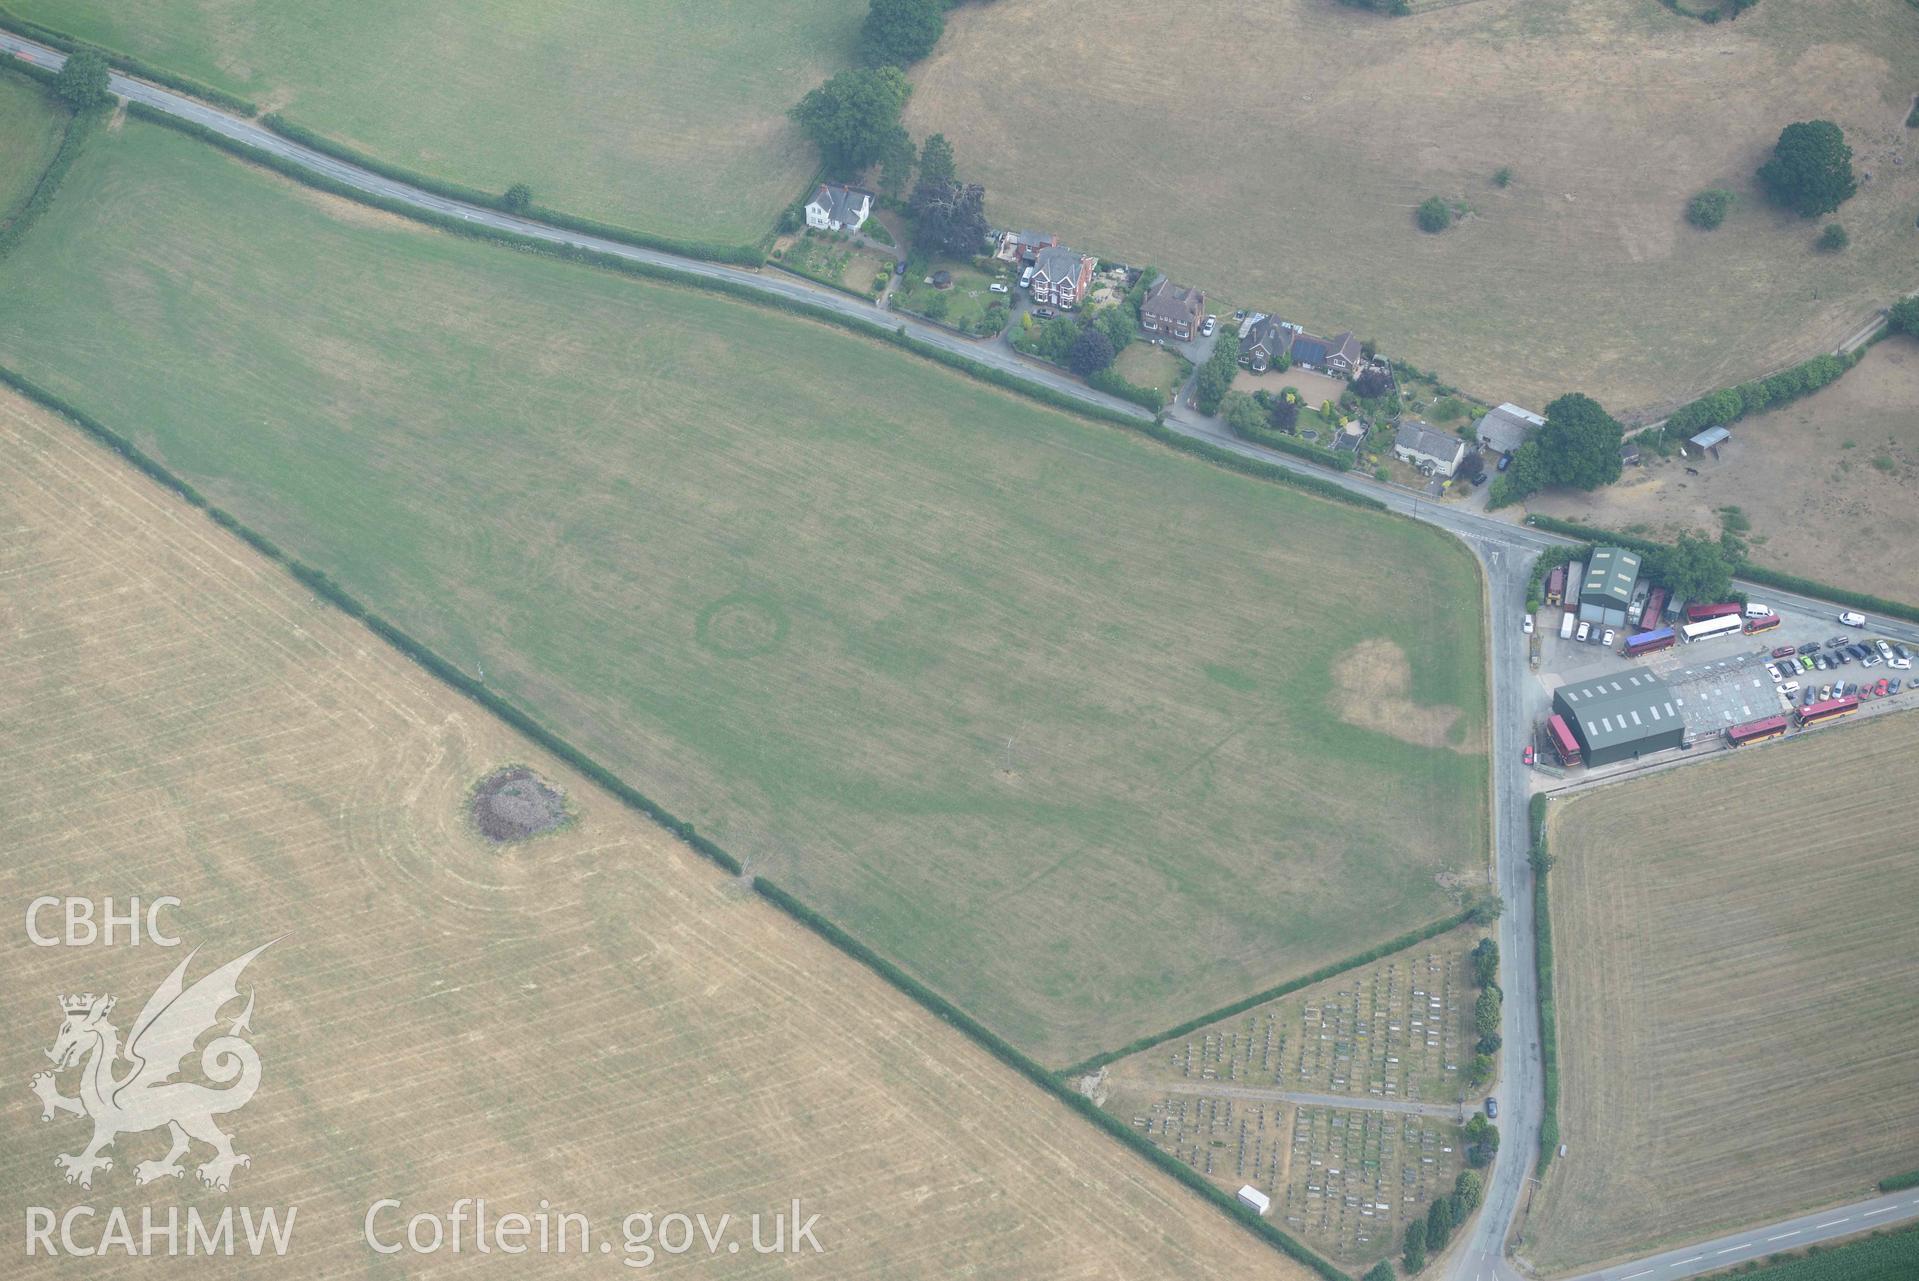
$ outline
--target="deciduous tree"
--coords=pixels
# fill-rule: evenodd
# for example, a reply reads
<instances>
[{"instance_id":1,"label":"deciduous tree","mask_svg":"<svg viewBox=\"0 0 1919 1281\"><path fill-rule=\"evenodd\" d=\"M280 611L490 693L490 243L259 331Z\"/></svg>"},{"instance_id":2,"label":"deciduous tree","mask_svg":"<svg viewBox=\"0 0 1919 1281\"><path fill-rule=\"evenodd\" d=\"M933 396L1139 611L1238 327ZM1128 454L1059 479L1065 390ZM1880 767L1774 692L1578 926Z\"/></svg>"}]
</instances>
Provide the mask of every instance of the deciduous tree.
<instances>
[{"instance_id":1,"label":"deciduous tree","mask_svg":"<svg viewBox=\"0 0 1919 1281\"><path fill-rule=\"evenodd\" d=\"M1839 126L1825 119L1791 124L1782 130L1772 157L1757 171L1760 182L1775 201L1809 219L1834 211L1858 189L1850 163L1852 153Z\"/></svg>"},{"instance_id":2,"label":"deciduous tree","mask_svg":"<svg viewBox=\"0 0 1919 1281\"><path fill-rule=\"evenodd\" d=\"M984 212L984 188L977 184L961 185L954 183L933 185L923 179L915 188L910 207L916 220L914 240L916 249L928 253L967 257L978 254L984 247L988 226Z\"/></svg>"},{"instance_id":3,"label":"deciduous tree","mask_svg":"<svg viewBox=\"0 0 1919 1281\"><path fill-rule=\"evenodd\" d=\"M55 79L54 87L57 95L75 110L101 105L110 100L108 63L104 54L93 50L81 50L70 55Z\"/></svg>"},{"instance_id":4,"label":"deciduous tree","mask_svg":"<svg viewBox=\"0 0 1919 1281\"><path fill-rule=\"evenodd\" d=\"M849 179L884 157L890 147L896 146L901 129L898 117L910 93L910 85L895 66L842 71L806 94L789 114L818 149L828 172L837 178Z\"/></svg>"},{"instance_id":5,"label":"deciduous tree","mask_svg":"<svg viewBox=\"0 0 1919 1281\"><path fill-rule=\"evenodd\" d=\"M516 183L507 189L501 199L501 207L510 212L521 213L530 208L533 200L533 192L529 185L522 183Z\"/></svg>"},{"instance_id":6,"label":"deciduous tree","mask_svg":"<svg viewBox=\"0 0 1919 1281\"><path fill-rule=\"evenodd\" d=\"M945 3L941 0L871 0L868 13L862 25L859 46L860 58L869 66L891 65L898 67L907 67L932 52L943 32Z\"/></svg>"},{"instance_id":7,"label":"deciduous tree","mask_svg":"<svg viewBox=\"0 0 1919 1281\"><path fill-rule=\"evenodd\" d=\"M1623 436L1623 427L1594 400L1580 393L1569 393L1546 405L1545 424L1536 435L1549 484L1588 490L1617 481L1622 469L1619 452Z\"/></svg>"},{"instance_id":8,"label":"deciduous tree","mask_svg":"<svg viewBox=\"0 0 1919 1281\"><path fill-rule=\"evenodd\" d=\"M1110 366L1115 358L1114 346L1103 330L1093 325L1087 325L1076 337L1068 353L1067 365L1077 376L1086 377Z\"/></svg>"}]
</instances>

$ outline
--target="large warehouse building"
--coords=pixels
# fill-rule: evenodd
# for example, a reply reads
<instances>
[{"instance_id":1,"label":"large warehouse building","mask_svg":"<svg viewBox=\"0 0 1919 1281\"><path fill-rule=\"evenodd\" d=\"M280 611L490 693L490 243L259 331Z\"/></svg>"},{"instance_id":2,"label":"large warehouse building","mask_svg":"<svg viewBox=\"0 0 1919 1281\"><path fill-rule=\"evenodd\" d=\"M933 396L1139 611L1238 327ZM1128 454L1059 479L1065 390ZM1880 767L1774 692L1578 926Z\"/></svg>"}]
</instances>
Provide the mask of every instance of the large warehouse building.
<instances>
[{"instance_id":1,"label":"large warehouse building","mask_svg":"<svg viewBox=\"0 0 1919 1281\"><path fill-rule=\"evenodd\" d=\"M1624 625L1641 566L1641 557L1618 547L1597 547L1586 566L1579 594L1579 617L1581 621L1616 627Z\"/></svg>"},{"instance_id":2,"label":"large warehouse building","mask_svg":"<svg viewBox=\"0 0 1919 1281\"><path fill-rule=\"evenodd\" d=\"M1560 686L1554 693L1553 710L1565 720L1582 747L1586 765L1597 766L1681 746L1685 737L1685 724L1676 698L1665 682L1645 668L1636 668L1588 681Z\"/></svg>"}]
</instances>

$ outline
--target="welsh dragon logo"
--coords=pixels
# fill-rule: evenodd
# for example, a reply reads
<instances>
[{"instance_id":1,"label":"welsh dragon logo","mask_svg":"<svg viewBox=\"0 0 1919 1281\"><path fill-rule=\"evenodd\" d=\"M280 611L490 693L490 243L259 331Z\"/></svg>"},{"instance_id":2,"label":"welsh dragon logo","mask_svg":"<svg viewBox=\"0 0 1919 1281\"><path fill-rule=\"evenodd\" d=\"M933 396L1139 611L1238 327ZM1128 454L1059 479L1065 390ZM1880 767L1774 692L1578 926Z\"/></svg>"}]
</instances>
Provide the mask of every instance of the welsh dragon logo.
<instances>
[{"instance_id":1,"label":"welsh dragon logo","mask_svg":"<svg viewBox=\"0 0 1919 1281\"><path fill-rule=\"evenodd\" d=\"M31 1087L41 1101L43 1122L62 1112L92 1119L93 1138L79 1154L55 1156L68 1182L90 1189L95 1172L113 1169L113 1159L102 1154L118 1136L167 1127L172 1147L163 1159L141 1161L134 1167L137 1184L183 1175L182 1159L196 1140L214 1148L213 1157L196 1168L205 1185L226 1191L234 1168L251 1164L248 1156L234 1152L231 1137L217 1126L214 1118L241 1109L254 1095L262 1078L259 1054L241 1034L251 1029L252 992L239 1016L204 1046L199 1062L204 1076L224 1089L173 1079L202 1036L218 1024L220 1009L239 996L238 981L246 966L270 946L268 942L187 986L184 977L195 952L184 958L147 1001L131 1027L123 1051L116 1026L109 1021L116 999L89 994L59 998L64 1020L48 1056L56 1067L33 1076ZM77 1097L60 1094L55 1075L80 1066Z\"/></svg>"}]
</instances>

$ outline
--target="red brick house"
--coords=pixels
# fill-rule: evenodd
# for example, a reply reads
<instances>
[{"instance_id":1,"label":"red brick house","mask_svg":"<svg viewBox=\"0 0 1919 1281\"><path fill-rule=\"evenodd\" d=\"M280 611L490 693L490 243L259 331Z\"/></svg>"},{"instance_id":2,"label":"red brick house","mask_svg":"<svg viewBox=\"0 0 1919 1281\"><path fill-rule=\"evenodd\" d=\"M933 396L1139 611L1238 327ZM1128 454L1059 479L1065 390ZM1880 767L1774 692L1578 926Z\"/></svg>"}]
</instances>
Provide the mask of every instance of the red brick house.
<instances>
[{"instance_id":1,"label":"red brick house","mask_svg":"<svg viewBox=\"0 0 1919 1281\"><path fill-rule=\"evenodd\" d=\"M1141 300L1140 321L1143 331L1188 342L1197 333L1205 313L1205 295L1197 288L1177 285L1161 275L1151 286Z\"/></svg>"},{"instance_id":2,"label":"red brick house","mask_svg":"<svg viewBox=\"0 0 1919 1281\"><path fill-rule=\"evenodd\" d=\"M1056 246L1041 250L1035 257L1034 272L1030 284L1033 301L1037 304L1054 306L1064 309L1073 308L1089 291L1097 259L1064 246Z\"/></svg>"}]
</instances>

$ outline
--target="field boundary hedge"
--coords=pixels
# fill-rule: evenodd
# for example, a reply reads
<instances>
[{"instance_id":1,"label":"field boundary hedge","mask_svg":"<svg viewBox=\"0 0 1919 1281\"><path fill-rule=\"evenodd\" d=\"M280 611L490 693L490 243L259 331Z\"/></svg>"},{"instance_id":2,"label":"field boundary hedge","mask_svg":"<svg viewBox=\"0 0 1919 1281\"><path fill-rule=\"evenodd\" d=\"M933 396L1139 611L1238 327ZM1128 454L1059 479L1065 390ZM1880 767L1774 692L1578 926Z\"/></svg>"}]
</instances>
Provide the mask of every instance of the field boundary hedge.
<instances>
[{"instance_id":1,"label":"field boundary hedge","mask_svg":"<svg viewBox=\"0 0 1919 1281\"><path fill-rule=\"evenodd\" d=\"M260 117L259 123L288 140L398 182L438 195L566 230L685 257L759 268L766 261L761 244L731 245L662 236L605 223L535 205L520 209L507 208L503 193L494 193L416 171L371 155L312 130L275 112Z\"/></svg>"},{"instance_id":2,"label":"field boundary hedge","mask_svg":"<svg viewBox=\"0 0 1919 1281\"><path fill-rule=\"evenodd\" d=\"M257 114L258 105L248 99L155 66L136 57L74 37L68 34L19 17L0 6L0 27L69 54L85 49L91 49L104 54L110 63L137 78L175 90L251 117Z\"/></svg>"},{"instance_id":3,"label":"field boundary hedge","mask_svg":"<svg viewBox=\"0 0 1919 1281\"><path fill-rule=\"evenodd\" d=\"M902 349L981 381L1063 412L1137 432L1164 445L1222 467L1351 506L1384 513L1388 510L1382 501L1350 491L1330 481L1304 475L1176 432L1157 420L1099 405L908 335L903 325L895 330L809 302L780 297L740 281L705 276L679 269L482 225L363 190L314 171L296 161L267 152L142 103L130 102L127 111L139 119L168 127L310 187L452 233L524 251L729 296L768 309L811 319Z\"/></svg>"},{"instance_id":4,"label":"field boundary hedge","mask_svg":"<svg viewBox=\"0 0 1919 1281\"><path fill-rule=\"evenodd\" d=\"M0 258L4 258L51 203L76 156L110 109L104 106L71 114L59 146L38 179L32 191L9 222L0 227Z\"/></svg>"},{"instance_id":5,"label":"field boundary hedge","mask_svg":"<svg viewBox=\"0 0 1919 1281\"><path fill-rule=\"evenodd\" d=\"M1262 447L1292 454L1342 473L1352 469L1355 458L1276 431L1233 429L1236 435Z\"/></svg>"},{"instance_id":6,"label":"field boundary hedge","mask_svg":"<svg viewBox=\"0 0 1919 1281\"><path fill-rule=\"evenodd\" d=\"M1385 942L1354 956L1338 961L1273 987L1260 991L1188 1020L1164 1031L1139 1038L1116 1049L1100 1053L1060 1071L1061 1079L1085 1075L1117 1060L1194 1031L1220 1019L1229 1017L1430 939L1468 922L1473 914L1472 909L1466 909Z\"/></svg>"},{"instance_id":7,"label":"field boundary hedge","mask_svg":"<svg viewBox=\"0 0 1919 1281\"><path fill-rule=\"evenodd\" d=\"M1529 810L1534 888L1536 990L1542 1075L1543 1102L1539 1135L1538 1176L1543 1176L1556 1155L1559 1142L1559 1067L1557 1053L1556 1001L1552 986L1554 967L1552 931L1547 887L1551 861L1546 836L1547 797L1542 794L1531 797Z\"/></svg>"},{"instance_id":8,"label":"field boundary hedge","mask_svg":"<svg viewBox=\"0 0 1919 1281\"><path fill-rule=\"evenodd\" d=\"M1919 1187L1919 1170L1913 1170L1883 1179L1876 1185L1881 1193L1889 1193Z\"/></svg>"},{"instance_id":9,"label":"field boundary hedge","mask_svg":"<svg viewBox=\"0 0 1919 1281\"><path fill-rule=\"evenodd\" d=\"M190 483L82 409L1 365L0 382L68 421L279 566L315 596L355 620L439 680L502 721L733 876L743 875L742 862L676 815L631 786L598 761L374 611L321 570L297 558L207 498ZM1066 1085L1053 1074L937 992L768 879L754 877L753 888L773 906L873 972L939 1020L955 1028L982 1049L1204 1197L1265 1242L1333 1281L1347 1281L1344 1274L1309 1248L1252 1213L1191 1168L1163 1152Z\"/></svg>"},{"instance_id":10,"label":"field boundary hedge","mask_svg":"<svg viewBox=\"0 0 1919 1281\"><path fill-rule=\"evenodd\" d=\"M1863 610L1886 614L1906 621L1919 622L1919 607L1840 587L1742 561L1733 568L1734 577L1753 583L1798 593ZM1649 550L1666 550L1665 544L1545 515L1528 515L1527 525L1587 542L1615 544L1642 552Z\"/></svg>"}]
</instances>

